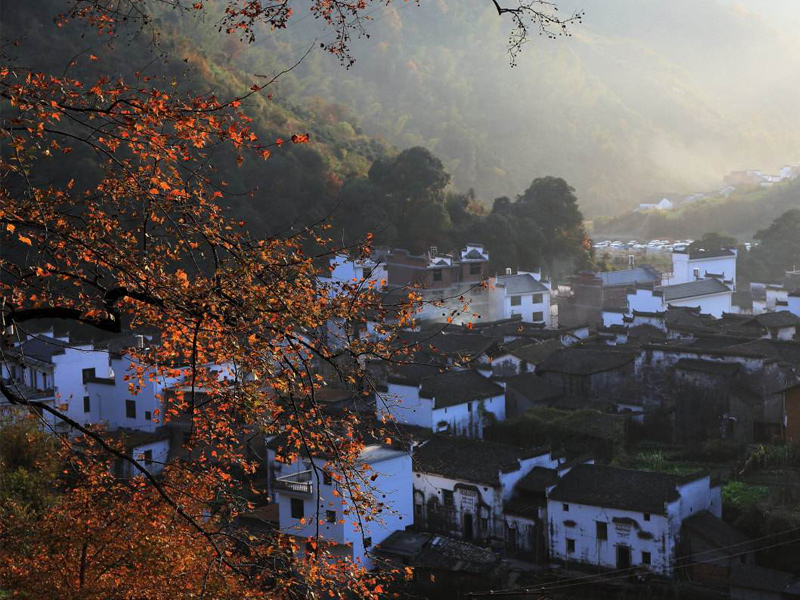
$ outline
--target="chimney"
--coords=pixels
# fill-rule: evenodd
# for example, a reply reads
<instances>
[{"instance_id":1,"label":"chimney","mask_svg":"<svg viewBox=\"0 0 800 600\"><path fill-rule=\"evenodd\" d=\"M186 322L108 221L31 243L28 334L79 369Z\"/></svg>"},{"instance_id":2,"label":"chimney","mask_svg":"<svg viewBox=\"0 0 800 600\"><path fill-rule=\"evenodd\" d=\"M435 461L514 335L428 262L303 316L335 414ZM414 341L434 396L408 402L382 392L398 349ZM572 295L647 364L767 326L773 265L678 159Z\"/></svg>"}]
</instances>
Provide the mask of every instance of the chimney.
<instances>
[{"instance_id":1,"label":"chimney","mask_svg":"<svg viewBox=\"0 0 800 600\"><path fill-rule=\"evenodd\" d=\"M135 348L138 349L144 349L145 345L144 335L135 335Z\"/></svg>"},{"instance_id":2,"label":"chimney","mask_svg":"<svg viewBox=\"0 0 800 600\"><path fill-rule=\"evenodd\" d=\"M508 275L512 275L512 269L509 267L508 266L505 270L505 274Z\"/></svg>"},{"instance_id":3,"label":"chimney","mask_svg":"<svg viewBox=\"0 0 800 600\"><path fill-rule=\"evenodd\" d=\"M700 276L700 269L698 268L694 268L693 270L693 274L694 280L699 280Z\"/></svg>"}]
</instances>

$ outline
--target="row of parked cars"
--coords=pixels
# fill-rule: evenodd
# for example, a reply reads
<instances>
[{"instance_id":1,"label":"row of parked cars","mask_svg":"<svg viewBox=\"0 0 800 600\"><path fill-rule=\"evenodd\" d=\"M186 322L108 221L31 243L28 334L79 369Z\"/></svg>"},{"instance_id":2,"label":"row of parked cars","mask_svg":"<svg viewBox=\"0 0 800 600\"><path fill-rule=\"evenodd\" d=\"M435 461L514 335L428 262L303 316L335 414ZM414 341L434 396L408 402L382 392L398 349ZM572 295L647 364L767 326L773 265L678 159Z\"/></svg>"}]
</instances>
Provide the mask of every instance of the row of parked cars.
<instances>
[{"instance_id":1,"label":"row of parked cars","mask_svg":"<svg viewBox=\"0 0 800 600\"><path fill-rule=\"evenodd\" d=\"M673 242L669 240L654 240L644 243L634 240L627 242L617 241L604 241L593 244L595 249L626 250L653 251L662 252L683 251L691 244L693 240L679 240Z\"/></svg>"}]
</instances>

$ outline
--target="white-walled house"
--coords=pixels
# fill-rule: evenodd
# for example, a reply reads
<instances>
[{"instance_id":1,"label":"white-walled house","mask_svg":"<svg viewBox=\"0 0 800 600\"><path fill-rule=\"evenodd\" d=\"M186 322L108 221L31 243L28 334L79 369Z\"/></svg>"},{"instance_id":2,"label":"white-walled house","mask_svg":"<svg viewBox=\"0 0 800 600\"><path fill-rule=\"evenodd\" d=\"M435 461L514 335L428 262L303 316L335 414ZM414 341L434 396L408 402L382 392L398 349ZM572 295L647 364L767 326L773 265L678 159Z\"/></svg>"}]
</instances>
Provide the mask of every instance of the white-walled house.
<instances>
[{"instance_id":1,"label":"white-walled house","mask_svg":"<svg viewBox=\"0 0 800 600\"><path fill-rule=\"evenodd\" d=\"M670 307L678 307L699 308L701 313L712 315L719 318L725 313L732 313L732 289L716 278L709 278L671 285L657 287L652 290L639 288L628 294L628 310L630 315L634 312L647 313L663 312Z\"/></svg>"},{"instance_id":2,"label":"white-walled house","mask_svg":"<svg viewBox=\"0 0 800 600\"><path fill-rule=\"evenodd\" d=\"M796 316L800 317L800 289L789 293L787 297L787 310Z\"/></svg>"},{"instance_id":3,"label":"white-walled house","mask_svg":"<svg viewBox=\"0 0 800 600\"><path fill-rule=\"evenodd\" d=\"M41 397L53 398L55 404L70 418L82 424L92 422L91 416L84 410L86 402L88 380L95 377L110 377L111 371L108 350L97 349L91 344L70 343L69 338L58 338L48 334L40 334L29 338L5 352L5 359L2 364L2 379L24 386L28 393Z\"/></svg>"},{"instance_id":4,"label":"white-walled house","mask_svg":"<svg viewBox=\"0 0 800 600\"><path fill-rule=\"evenodd\" d=\"M330 262L330 274L321 275L320 279L325 282L343 284L353 284L357 285L366 282L371 282L377 286L386 281L388 276L385 265L369 258L361 259L356 259L343 255L336 255Z\"/></svg>"},{"instance_id":5,"label":"white-walled house","mask_svg":"<svg viewBox=\"0 0 800 600\"><path fill-rule=\"evenodd\" d=\"M117 430L112 437L123 442L126 454L138 462L153 475L160 473L164 468L169 458L170 452L170 440L169 433L162 428L159 432L150 432ZM125 478L135 477L141 475L140 471L128 462L122 461L117 461L116 468L116 475Z\"/></svg>"},{"instance_id":6,"label":"white-walled house","mask_svg":"<svg viewBox=\"0 0 800 600\"><path fill-rule=\"evenodd\" d=\"M736 280L737 249L722 249L717 251L672 252L672 274L665 275L663 285L671 285L685 283L708 278L716 278L727 284L731 289L735 290Z\"/></svg>"},{"instance_id":7,"label":"white-walled house","mask_svg":"<svg viewBox=\"0 0 800 600\"><path fill-rule=\"evenodd\" d=\"M516 531L507 520L504 508L506 502L512 497L516 484L536 467L551 469L559 465L558 459L553 457L547 448L525 449L507 445L447 435L435 435L414 448L414 522L417 529L444 534L470 541L488 542L496 539L508 543Z\"/></svg>"},{"instance_id":8,"label":"white-walled house","mask_svg":"<svg viewBox=\"0 0 800 600\"><path fill-rule=\"evenodd\" d=\"M603 569L625 569L637 567L668 577L674 576L683 521L705 510L715 517L721 517L721 487L713 484L707 474L686 477L605 466L581 464L569 470L548 493L547 510L550 558L555 561Z\"/></svg>"},{"instance_id":9,"label":"white-walled house","mask_svg":"<svg viewBox=\"0 0 800 600\"><path fill-rule=\"evenodd\" d=\"M489 315L481 315L488 320L495 320L508 319L515 315L520 315L522 321L529 323L544 323L546 327L550 325L551 290L548 283L543 281L540 273L526 272L520 272L516 274L499 275L490 282L489 295L490 308Z\"/></svg>"},{"instance_id":10,"label":"white-walled house","mask_svg":"<svg viewBox=\"0 0 800 600\"><path fill-rule=\"evenodd\" d=\"M153 433L162 422L164 392L181 381L179 377L165 378L146 373L140 386L132 387L126 379L126 375L131 373L132 362L129 356L122 355L111 355L112 374L108 378L88 378L86 385L86 396L83 403L85 417L88 422L102 423L112 430L119 428L130 429Z\"/></svg>"},{"instance_id":11,"label":"white-walled house","mask_svg":"<svg viewBox=\"0 0 800 600\"><path fill-rule=\"evenodd\" d=\"M409 452L375 444L366 446L359 457L359 463L369 465L377 476L372 483L374 497L386 504L386 508L375 519L363 517L360 521L354 513L344 514L345 509L352 510L347 492L335 480L324 472L325 459L317 459L314 466L309 459L300 459L289 465L276 462L274 448L268 443L268 461L271 466L273 499L279 506L279 526L282 533L296 537L301 544L319 533L320 540L330 542L331 555L349 559L371 569L374 565L371 554L374 548L395 531L402 530L413 524L412 483L412 460Z\"/></svg>"},{"instance_id":12,"label":"white-walled house","mask_svg":"<svg viewBox=\"0 0 800 600\"><path fill-rule=\"evenodd\" d=\"M503 421L505 417L505 391L503 387L471 369L461 369L431 375L419 379L419 383L412 379L389 378L387 396L379 401L378 414L388 414L399 423L419 426L435 432L445 432L472 437L482 437L484 427L493 421Z\"/></svg>"}]
</instances>

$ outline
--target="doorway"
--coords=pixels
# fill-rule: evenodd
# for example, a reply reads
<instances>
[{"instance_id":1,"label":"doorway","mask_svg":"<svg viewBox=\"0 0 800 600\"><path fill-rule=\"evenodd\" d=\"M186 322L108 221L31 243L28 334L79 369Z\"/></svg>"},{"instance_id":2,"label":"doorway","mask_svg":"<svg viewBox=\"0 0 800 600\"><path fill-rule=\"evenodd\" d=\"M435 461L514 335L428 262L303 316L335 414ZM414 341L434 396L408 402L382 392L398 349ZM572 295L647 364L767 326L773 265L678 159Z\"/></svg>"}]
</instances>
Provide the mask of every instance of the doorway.
<instances>
[{"instance_id":1,"label":"doorway","mask_svg":"<svg viewBox=\"0 0 800 600\"><path fill-rule=\"evenodd\" d=\"M465 513L463 520L464 532L463 536L465 541L473 541L473 515L470 513Z\"/></svg>"},{"instance_id":2,"label":"doorway","mask_svg":"<svg viewBox=\"0 0 800 600\"><path fill-rule=\"evenodd\" d=\"M616 567L619 569L628 569L631 565L631 551L629 547L623 545L619 545L616 547L617 551L617 556Z\"/></svg>"}]
</instances>

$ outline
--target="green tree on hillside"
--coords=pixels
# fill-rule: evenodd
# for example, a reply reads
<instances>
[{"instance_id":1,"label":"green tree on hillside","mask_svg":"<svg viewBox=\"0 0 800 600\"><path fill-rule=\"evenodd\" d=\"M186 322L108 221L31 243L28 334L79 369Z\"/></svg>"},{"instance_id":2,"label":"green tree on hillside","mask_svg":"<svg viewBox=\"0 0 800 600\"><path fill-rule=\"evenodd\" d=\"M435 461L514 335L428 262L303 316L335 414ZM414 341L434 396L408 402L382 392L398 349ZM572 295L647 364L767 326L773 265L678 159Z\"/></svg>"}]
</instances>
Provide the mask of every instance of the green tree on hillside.
<instances>
[{"instance_id":1,"label":"green tree on hillside","mask_svg":"<svg viewBox=\"0 0 800 600\"><path fill-rule=\"evenodd\" d=\"M786 270L800 268L800 209L792 209L784 213L779 217L768 227L757 232L754 237L761 243L754 248L750 254L752 258L752 268L754 273L760 273L773 280L781 280Z\"/></svg>"}]
</instances>

